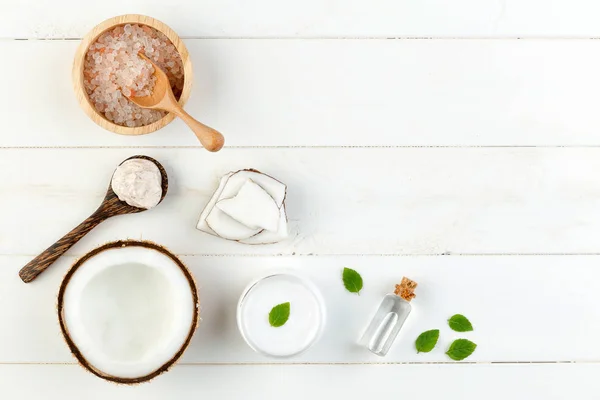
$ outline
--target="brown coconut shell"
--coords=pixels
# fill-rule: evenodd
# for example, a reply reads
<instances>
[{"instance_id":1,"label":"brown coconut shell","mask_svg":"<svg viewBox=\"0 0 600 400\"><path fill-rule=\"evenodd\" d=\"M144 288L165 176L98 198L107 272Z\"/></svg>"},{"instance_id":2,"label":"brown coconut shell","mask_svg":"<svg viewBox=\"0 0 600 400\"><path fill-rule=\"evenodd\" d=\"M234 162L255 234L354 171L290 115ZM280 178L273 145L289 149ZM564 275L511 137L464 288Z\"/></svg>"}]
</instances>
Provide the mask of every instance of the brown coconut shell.
<instances>
[{"instance_id":1,"label":"brown coconut shell","mask_svg":"<svg viewBox=\"0 0 600 400\"><path fill-rule=\"evenodd\" d=\"M275 181L280 183L285 186L284 199L283 197L282 206L286 212L286 222L289 221L287 214L286 204L287 196L287 185L270 175L253 168L247 168L239 170L236 171L232 171L230 178L236 174L242 172L251 172L263 175L274 180ZM234 241L240 243L240 240L236 240L224 238L216 234L217 237L227 240ZM257 244L248 244L246 245L255 246L264 245L268 243L261 244L255 243ZM263 229L250 237L256 236L264 231ZM207 224L210 228L210 223L209 225L207 221ZM267 244L273 244L272 242Z\"/></svg>"},{"instance_id":2,"label":"brown coconut shell","mask_svg":"<svg viewBox=\"0 0 600 400\"><path fill-rule=\"evenodd\" d=\"M120 384L137 384L149 381L170 369L178 361L185 351L190 343L199 323L199 299L197 287L194 279L188 269L179 258L165 248L155 243L148 241L122 240L105 244L89 252L79 259L75 263L66 274L61 283L58 295L58 304L57 306L59 325L65 341L74 357L77 359L80 365L93 374L103 379ZM123 248L126 247L141 247L155 250L169 257L181 270L189 283L194 303L196 305L189 333L184 343L174 356L168 361L153 372L144 376L133 378L125 378L109 375L97 369L87 361L70 336L63 317L64 296L66 288L75 272L84 266L85 262L104 251L115 248Z\"/></svg>"}]
</instances>

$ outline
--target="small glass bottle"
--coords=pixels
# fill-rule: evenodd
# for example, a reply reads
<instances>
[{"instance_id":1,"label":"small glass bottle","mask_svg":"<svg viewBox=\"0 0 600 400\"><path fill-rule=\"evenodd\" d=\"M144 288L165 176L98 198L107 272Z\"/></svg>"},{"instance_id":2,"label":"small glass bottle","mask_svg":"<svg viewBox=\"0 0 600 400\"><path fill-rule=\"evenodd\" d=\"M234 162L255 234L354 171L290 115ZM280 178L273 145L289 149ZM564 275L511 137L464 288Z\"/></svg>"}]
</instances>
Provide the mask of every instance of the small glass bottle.
<instances>
[{"instance_id":1,"label":"small glass bottle","mask_svg":"<svg viewBox=\"0 0 600 400\"><path fill-rule=\"evenodd\" d=\"M412 308L410 302L415 296L414 291L417 286L417 283L403 276L401 283L396 285L394 293L386 295L382 301L376 313L361 340L361 343L365 344L370 351L379 356L385 356L390 348L402 326L410 313Z\"/></svg>"}]
</instances>

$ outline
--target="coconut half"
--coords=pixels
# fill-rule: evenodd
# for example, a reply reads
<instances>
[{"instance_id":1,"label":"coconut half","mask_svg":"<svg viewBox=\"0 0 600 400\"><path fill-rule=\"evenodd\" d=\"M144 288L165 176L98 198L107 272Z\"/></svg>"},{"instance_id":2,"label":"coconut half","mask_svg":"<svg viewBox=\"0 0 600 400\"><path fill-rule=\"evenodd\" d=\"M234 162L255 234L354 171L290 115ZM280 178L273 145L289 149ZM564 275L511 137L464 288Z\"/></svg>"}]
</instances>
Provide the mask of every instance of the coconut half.
<instances>
[{"instance_id":1,"label":"coconut half","mask_svg":"<svg viewBox=\"0 0 600 400\"><path fill-rule=\"evenodd\" d=\"M58 316L62 332L71 351L83 367L103 379L125 384L145 382L168 370L181 356L190 342L199 320L197 289L190 273L179 259L162 247L148 242L122 241L107 244L87 254L70 269L60 287L58 298Z\"/></svg>"}]
</instances>

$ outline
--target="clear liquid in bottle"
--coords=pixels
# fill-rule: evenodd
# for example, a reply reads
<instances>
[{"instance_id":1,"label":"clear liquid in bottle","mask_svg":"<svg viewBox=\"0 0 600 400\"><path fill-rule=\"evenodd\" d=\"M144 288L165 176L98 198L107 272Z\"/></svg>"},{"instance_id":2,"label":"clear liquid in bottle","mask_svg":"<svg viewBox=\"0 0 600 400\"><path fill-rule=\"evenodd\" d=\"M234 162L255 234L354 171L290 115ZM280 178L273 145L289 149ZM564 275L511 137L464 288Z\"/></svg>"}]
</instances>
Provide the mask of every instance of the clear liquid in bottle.
<instances>
[{"instance_id":1,"label":"clear liquid in bottle","mask_svg":"<svg viewBox=\"0 0 600 400\"><path fill-rule=\"evenodd\" d=\"M382 356L386 355L411 311L412 307L409 301L416 296L412 293L417 284L407 278L403 278L402 283L396 286L395 294L389 294L384 297L376 313L361 339L361 343L365 344L370 351L377 355Z\"/></svg>"}]
</instances>

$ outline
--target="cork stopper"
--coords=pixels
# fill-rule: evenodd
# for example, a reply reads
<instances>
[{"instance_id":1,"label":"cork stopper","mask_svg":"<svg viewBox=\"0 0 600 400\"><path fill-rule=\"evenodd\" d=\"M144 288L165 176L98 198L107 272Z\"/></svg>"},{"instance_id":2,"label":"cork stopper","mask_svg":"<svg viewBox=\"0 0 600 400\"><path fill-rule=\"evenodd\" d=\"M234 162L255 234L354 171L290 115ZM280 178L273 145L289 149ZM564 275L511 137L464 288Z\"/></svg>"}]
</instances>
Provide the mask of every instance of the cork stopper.
<instances>
[{"instance_id":1,"label":"cork stopper","mask_svg":"<svg viewBox=\"0 0 600 400\"><path fill-rule=\"evenodd\" d=\"M417 296L414 293L415 288L417 287L417 283L403 276L401 283L396 285L394 293L399 296L405 300L410 302L410 301Z\"/></svg>"}]
</instances>

